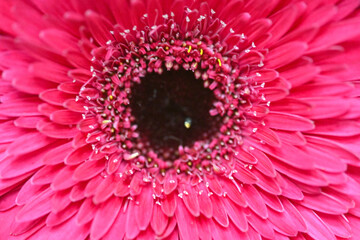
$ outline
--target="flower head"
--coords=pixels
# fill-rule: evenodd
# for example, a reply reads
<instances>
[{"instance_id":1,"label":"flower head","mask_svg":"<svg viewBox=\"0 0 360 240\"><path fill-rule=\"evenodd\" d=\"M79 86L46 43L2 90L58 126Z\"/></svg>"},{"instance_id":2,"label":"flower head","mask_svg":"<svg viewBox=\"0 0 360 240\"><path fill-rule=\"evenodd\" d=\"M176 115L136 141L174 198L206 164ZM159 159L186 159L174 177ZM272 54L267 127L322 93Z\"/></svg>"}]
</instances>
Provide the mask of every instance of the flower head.
<instances>
[{"instance_id":1,"label":"flower head","mask_svg":"<svg viewBox=\"0 0 360 240\"><path fill-rule=\"evenodd\" d=\"M117 0L91 1L72 0L67 2L32 0L1 1L0 20L0 221L3 225L0 236L22 239L64 238L73 239L354 239L360 236L359 194L360 138L359 64L360 32L359 1L343 0L326 3L319 1L251 1L231 0L226 2L198 0L193 1Z\"/></svg>"}]
</instances>

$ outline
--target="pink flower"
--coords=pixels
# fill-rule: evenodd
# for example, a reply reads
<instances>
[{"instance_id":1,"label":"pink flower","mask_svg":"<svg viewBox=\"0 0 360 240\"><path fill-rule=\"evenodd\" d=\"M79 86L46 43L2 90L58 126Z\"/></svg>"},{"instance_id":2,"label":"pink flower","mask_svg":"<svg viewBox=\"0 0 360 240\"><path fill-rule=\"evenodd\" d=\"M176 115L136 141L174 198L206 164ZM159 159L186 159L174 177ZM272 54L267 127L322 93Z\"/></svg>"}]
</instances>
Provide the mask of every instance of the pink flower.
<instances>
[{"instance_id":1,"label":"pink flower","mask_svg":"<svg viewBox=\"0 0 360 240\"><path fill-rule=\"evenodd\" d=\"M74 0L66 1L44 0L0 0L0 239L184 239L297 239L360 239L360 229L360 13L358 0L321 1L213 0L131 0Z\"/></svg>"}]
</instances>

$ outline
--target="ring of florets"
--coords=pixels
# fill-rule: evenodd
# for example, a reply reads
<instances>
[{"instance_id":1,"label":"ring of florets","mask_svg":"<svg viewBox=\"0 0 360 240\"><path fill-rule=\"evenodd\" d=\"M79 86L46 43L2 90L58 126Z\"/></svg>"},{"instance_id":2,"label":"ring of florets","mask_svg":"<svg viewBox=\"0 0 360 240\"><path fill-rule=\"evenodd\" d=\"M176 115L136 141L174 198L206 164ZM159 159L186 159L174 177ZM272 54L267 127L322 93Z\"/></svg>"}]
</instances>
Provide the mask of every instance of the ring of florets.
<instances>
[{"instance_id":1,"label":"ring of florets","mask_svg":"<svg viewBox=\"0 0 360 240\"><path fill-rule=\"evenodd\" d=\"M94 151L104 151L104 149L116 149L111 151L118 153L117 162L120 157L126 161L131 161L136 168L150 168L163 173L169 168L175 168L177 172L211 171L224 172L224 166L221 162L228 161L236 151L237 147L242 145L243 126L247 124L246 118L243 113L259 99L258 91L245 76L249 70L249 66L241 66L241 57L249 51L236 48L229 50L222 43L216 34L211 37L202 34L196 28L191 31L183 32L178 24L172 19L166 16L163 24L151 27L146 27L141 31L136 29L120 31L111 31L114 39L107 41L107 47L98 49L103 59L93 58L93 65L91 69L93 76L82 88L80 95L91 106L83 117L96 117L97 123L92 132L88 133L88 137L98 141L92 144ZM222 121L220 131L211 139L197 141L191 146L179 146L177 157L174 161L168 161L160 157L151 149L146 152L143 151L142 144L138 142L139 133L129 106L132 86L137 83L149 73L155 73L160 75L165 71L176 71L180 69L193 72L196 79L202 79L204 87L209 89L213 92L216 99L210 112L210 116L220 116ZM218 28L225 27L220 24Z\"/></svg>"}]
</instances>

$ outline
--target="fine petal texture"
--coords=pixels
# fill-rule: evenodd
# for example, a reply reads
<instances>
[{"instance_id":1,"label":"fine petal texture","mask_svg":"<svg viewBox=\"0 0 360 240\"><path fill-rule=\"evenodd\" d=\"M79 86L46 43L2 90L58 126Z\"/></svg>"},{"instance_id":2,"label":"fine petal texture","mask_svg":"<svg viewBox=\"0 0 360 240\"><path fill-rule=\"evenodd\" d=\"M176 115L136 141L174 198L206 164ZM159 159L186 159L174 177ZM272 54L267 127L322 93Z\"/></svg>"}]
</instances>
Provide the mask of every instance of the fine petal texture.
<instances>
[{"instance_id":1,"label":"fine petal texture","mask_svg":"<svg viewBox=\"0 0 360 240\"><path fill-rule=\"evenodd\" d=\"M360 0L226 0L100 0L0 0L0 239L20 240L33 239L113 240L117 239L212 240L232 239L259 240L360 240Z\"/></svg>"}]
</instances>

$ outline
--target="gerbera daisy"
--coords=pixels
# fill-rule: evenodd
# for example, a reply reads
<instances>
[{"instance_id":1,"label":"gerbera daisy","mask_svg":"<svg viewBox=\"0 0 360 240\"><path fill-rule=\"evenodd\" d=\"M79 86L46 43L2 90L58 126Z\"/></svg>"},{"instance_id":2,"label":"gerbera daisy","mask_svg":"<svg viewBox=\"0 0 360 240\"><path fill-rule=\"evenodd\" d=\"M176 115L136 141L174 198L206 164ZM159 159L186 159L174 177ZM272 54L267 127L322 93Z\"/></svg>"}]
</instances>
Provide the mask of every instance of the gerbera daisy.
<instances>
[{"instance_id":1,"label":"gerbera daisy","mask_svg":"<svg viewBox=\"0 0 360 240\"><path fill-rule=\"evenodd\" d=\"M67 1L41 0L0 0L0 239L192 239L317 239L360 239L360 57L360 2L356 0L270 0L207 0L71 0Z\"/></svg>"}]
</instances>

